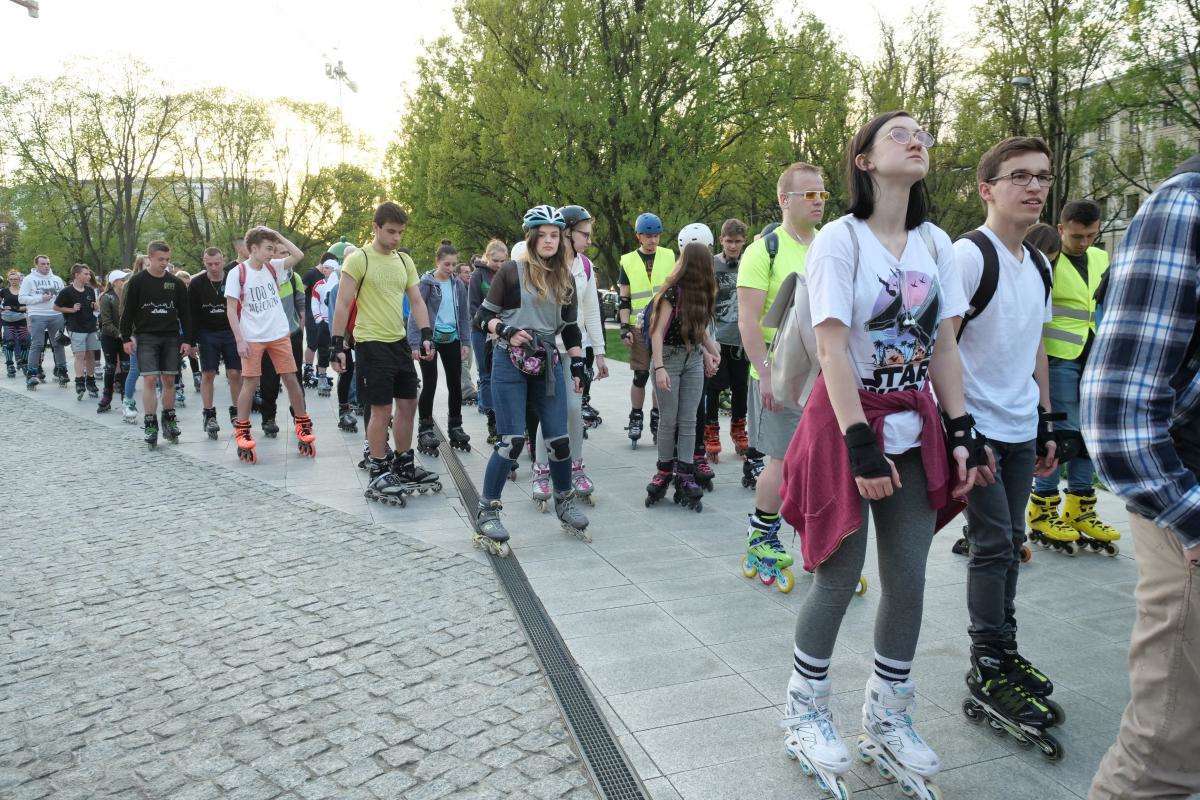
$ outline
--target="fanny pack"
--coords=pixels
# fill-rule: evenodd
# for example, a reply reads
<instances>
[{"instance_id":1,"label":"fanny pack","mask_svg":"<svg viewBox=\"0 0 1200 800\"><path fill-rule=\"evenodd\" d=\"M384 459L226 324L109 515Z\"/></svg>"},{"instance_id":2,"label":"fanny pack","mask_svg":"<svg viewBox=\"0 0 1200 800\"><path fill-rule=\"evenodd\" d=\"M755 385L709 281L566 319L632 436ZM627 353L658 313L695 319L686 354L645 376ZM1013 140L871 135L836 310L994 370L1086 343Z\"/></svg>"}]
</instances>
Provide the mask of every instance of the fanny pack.
<instances>
[{"instance_id":1,"label":"fanny pack","mask_svg":"<svg viewBox=\"0 0 1200 800\"><path fill-rule=\"evenodd\" d=\"M0 321L11 324L19 323L24 324L28 321L25 312L19 312L6 310L4 311L0 311Z\"/></svg>"},{"instance_id":2,"label":"fanny pack","mask_svg":"<svg viewBox=\"0 0 1200 800\"><path fill-rule=\"evenodd\" d=\"M439 344L452 342L457 340L458 334L456 327L444 328L438 325L433 332L433 342Z\"/></svg>"},{"instance_id":3,"label":"fanny pack","mask_svg":"<svg viewBox=\"0 0 1200 800\"><path fill-rule=\"evenodd\" d=\"M554 396L555 384L553 380L553 369L559 362L559 354L553 339L548 342L536 333L532 333L532 341L519 346L509 343L508 348L510 361L518 370L529 377L543 378L547 381L546 396L550 397Z\"/></svg>"}]
</instances>

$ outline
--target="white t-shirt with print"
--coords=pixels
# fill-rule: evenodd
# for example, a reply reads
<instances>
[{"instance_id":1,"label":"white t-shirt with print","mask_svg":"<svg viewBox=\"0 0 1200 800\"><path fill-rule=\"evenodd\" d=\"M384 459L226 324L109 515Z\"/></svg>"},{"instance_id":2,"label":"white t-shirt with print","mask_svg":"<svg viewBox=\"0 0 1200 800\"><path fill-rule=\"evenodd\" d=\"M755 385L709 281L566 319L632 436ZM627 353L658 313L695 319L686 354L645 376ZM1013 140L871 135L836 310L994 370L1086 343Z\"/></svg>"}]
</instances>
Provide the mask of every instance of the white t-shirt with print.
<instances>
[{"instance_id":1,"label":"white t-shirt with print","mask_svg":"<svg viewBox=\"0 0 1200 800\"><path fill-rule=\"evenodd\" d=\"M848 215L821 229L808 250L806 271L813 325L835 318L849 327L849 353L863 389L878 393L924 388L941 321L963 314L968 306L956 273L954 249L948 236L933 224L925 223L937 256L936 261L919 229L909 231L905 249L899 261L882 245L863 220ZM901 453L919 445L922 421L916 411L890 414L884 424L884 451L891 454ZM851 226L860 245L857 278L854 282L854 248Z\"/></svg>"},{"instance_id":2,"label":"white t-shirt with print","mask_svg":"<svg viewBox=\"0 0 1200 800\"><path fill-rule=\"evenodd\" d=\"M276 274L273 281L271 271L265 266L256 270L245 261L231 269L226 279L225 297L241 301L240 325L243 337L247 342L269 342L288 337L290 332L288 320L279 295L279 287L289 279L290 271L285 267L286 259L275 259L270 262ZM246 269L244 287L242 286L240 273Z\"/></svg>"},{"instance_id":3,"label":"white t-shirt with print","mask_svg":"<svg viewBox=\"0 0 1200 800\"><path fill-rule=\"evenodd\" d=\"M988 438L1007 443L1022 443L1037 437L1039 391L1033 376L1044 323L1052 319L1051 305L1037 266L1024 250L1019 262L991 230L984 226L979 228L992 242L998 254L999 273L995 294L979 316L970 321L959 344L963 366L966 409L975 419L977 429ZM961 239L953 245L964 297L971 298L979 286L983 272L983 257L979 248L969 240Z\"/></svg>"}]
</instances>

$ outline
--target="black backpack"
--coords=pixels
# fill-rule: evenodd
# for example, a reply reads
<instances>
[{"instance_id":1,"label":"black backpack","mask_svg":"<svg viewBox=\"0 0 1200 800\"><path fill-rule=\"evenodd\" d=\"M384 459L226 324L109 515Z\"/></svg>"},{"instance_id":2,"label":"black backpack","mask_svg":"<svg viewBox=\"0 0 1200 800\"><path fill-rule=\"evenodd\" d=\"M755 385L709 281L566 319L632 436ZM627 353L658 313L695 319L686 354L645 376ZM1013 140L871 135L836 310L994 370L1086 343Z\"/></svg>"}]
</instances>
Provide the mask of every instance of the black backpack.
<instances>
[{"instance_id":1,"label":"black backpack","mask_svg":"<svg viewBox=\"0 0 1200 800\"><path fill-rule=\"evenodd\" d=\"M969 306L958 332L957 340L961 340L969 322L984 311L994 295L997 288L999 276L999 255L991 239L983 231L976 229L963 234L961 238L972 242L981 252L983 259L983 269L979 285L969 302ZM1050 265L1043 254L1026 241L1023 245L1036 267L1043 282L1045 292L1044 299L1048 301L1052 288L1052 278Z\"/></svg>"}]
</instances>

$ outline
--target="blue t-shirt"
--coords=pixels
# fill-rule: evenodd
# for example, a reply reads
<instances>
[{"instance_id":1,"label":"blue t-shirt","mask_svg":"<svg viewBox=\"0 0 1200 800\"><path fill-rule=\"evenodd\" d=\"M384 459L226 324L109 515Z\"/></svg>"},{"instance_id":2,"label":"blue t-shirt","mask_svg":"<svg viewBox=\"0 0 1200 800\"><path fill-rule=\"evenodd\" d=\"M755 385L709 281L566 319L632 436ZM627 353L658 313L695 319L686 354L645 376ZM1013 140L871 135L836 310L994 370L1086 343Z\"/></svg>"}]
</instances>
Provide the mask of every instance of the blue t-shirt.
<instances>
[{"instance_id":1,"label":"blue t-shirt","mask_svg":"<svg viewBox=\"0 0 1200 800\"><path fill-rule=\"evenodd\" d=\"M441 289L441 300L435 322L435 331L447 339L457 338L457 330L456 299L454 292L453 282L455 278L436 281Z\"/></svg>"}]
</instances>

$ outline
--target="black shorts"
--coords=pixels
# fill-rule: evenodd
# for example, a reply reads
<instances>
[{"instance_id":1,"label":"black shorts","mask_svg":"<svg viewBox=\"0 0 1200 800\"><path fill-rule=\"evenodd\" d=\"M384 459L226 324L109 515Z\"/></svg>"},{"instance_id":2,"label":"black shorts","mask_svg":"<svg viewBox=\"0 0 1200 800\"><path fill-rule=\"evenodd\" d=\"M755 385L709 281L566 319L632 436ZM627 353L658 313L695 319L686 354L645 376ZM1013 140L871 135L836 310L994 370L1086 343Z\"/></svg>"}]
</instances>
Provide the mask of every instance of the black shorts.
<instances>
[{"instance_id":1,"label":"black shorts","mask_svg":"<svg viewBox=\"0 0 1200 800\"><path fill-rule=\"evenodd\" d=\"M394 399L412 400L417 398L419 382L407 340L393 342L358 342L355 347L356 372L361 382L361 392L359 400L373 406L390 405Z\"/></svg>"},{"instance_id":2,"label":"black shorts","mask_svg":"<svg viewBox=\"0 0 1200 800\"><path fill-rule=\"evenodd\" d=\"M169 376L174 377L181 367L180 336L173 334L169 335L145 333L134 335L139 373L143 376Z\"/></svg>"},{"instance_id":3,"label":"black shorts","mask_svg":"<svg viewBox=\"0 0 1200 800\"><path fill-rule=\"evenodd\" d=\"M227 370L240 371L241 367L240 355L237 350L236 340L231 330L217 331L198 330L199 355L202 372L216 373L219 363L223 361Z\"/></svg>"}]
</instances>

